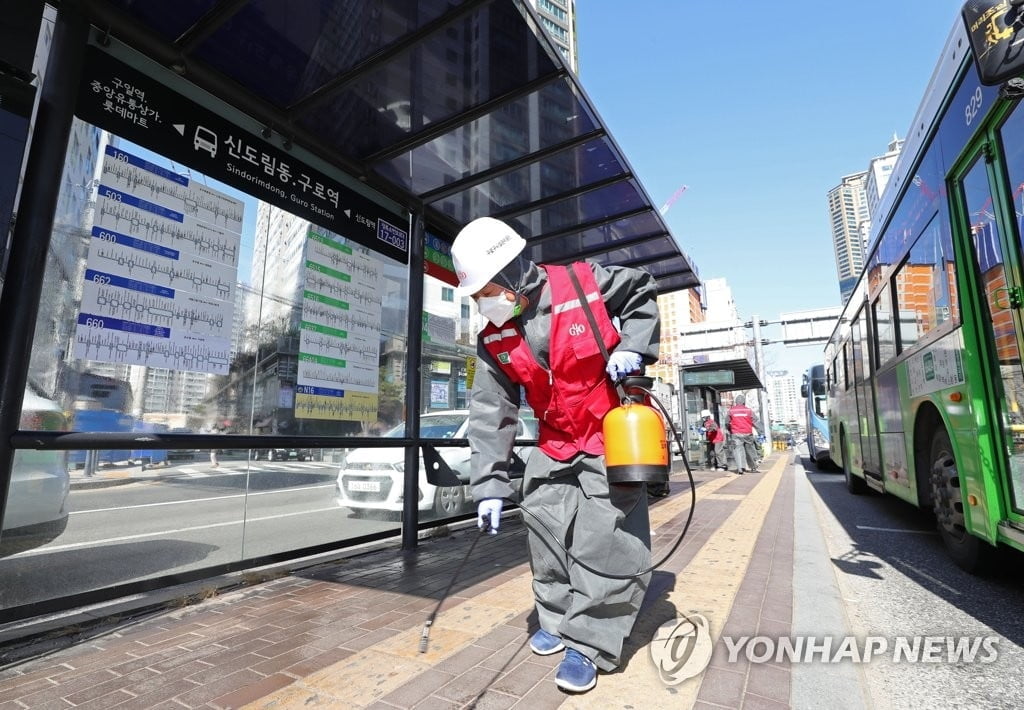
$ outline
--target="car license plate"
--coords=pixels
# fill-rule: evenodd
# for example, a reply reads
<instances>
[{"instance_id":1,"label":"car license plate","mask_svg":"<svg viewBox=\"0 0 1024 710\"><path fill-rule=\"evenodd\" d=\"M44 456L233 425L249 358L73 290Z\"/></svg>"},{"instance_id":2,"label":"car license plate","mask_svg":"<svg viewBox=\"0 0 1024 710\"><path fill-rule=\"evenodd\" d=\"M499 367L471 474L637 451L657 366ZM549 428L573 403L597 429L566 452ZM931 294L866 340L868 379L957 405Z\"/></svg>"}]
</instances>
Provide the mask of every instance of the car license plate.
<instances>
[{"instance_id":1,"label":"car license plate","mask_svg":"<svg viewBox=\"0 0 1024 710\"><path fill-rule=\"evenodd\" d=\"M362 492L380 492L380 483L377 481L348 481L347 486L348 490Z\"/></svg>"}]
</instances>

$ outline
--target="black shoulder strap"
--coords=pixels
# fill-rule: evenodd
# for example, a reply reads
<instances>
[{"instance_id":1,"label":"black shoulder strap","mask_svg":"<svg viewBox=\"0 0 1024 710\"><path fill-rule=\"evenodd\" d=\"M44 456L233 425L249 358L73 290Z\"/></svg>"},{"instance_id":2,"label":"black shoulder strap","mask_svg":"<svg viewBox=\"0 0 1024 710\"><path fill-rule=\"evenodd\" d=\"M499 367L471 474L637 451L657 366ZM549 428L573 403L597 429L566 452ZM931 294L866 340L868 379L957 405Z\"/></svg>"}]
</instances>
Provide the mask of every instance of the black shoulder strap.
<instances>
[{"instance_id":1,"label":"black shoulder strap","mask_svg":"<svg viewBox=\"0 0 1024 710\"><path fill-rule=\"evenodd\" d=\"M590 307L586 296L575 271L574 264L569 264L566 268L583 310L591 327L593 334L606 363L609 359L609 353L601 335L595 318ZM622 384L616 381L615 386L617 392L622 400L627 399Z\"/></svg>"}]
</instances>

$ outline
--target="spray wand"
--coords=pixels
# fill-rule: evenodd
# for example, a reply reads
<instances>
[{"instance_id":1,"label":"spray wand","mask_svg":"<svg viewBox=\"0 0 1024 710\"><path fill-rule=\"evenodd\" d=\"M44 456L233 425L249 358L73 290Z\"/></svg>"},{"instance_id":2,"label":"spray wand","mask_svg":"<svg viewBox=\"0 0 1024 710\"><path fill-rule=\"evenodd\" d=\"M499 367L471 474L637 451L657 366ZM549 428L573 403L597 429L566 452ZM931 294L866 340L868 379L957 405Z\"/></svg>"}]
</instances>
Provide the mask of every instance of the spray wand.
<instances>
[{"instance_id":1,"label":"spray wand","mask_svg":"<svg viewBox=\"0 0 1024 710\"><path fill-rule=\"evenodd\" d=\"M426 621L422 630L419 648L419 653L426 653L428 649L430 629L442 605L447 598L456 580L461 574L462 570L472 553L477 543L483 535L488 532L488 528L485 527L480 530L480 534L475 537L466 554L453 575L447 587L438 602L436 606Z\"/></svg>"},{"instance_id":2,"label":"spray wand","mask_svg":"<svg viewBox=\"0 0 1024 710\"><path fill-rule=\"evenodd\" d=\"M579 560L573 558L574 562L591 572L610 579L630 579L650 572L664 564L676 551L688 532L693 517L696 501L696 485L686 457L681 435L672 423L665 407L651 391L644 390L652 399L664 414L674 435L690 485L691 502L682 531L663 558L646 569L629 574L614 574L593 568ZM476 536L433 611L425 622L420 638L419 653L426 653L428 649L430 629L441 607L481 537L491 531L486 519L481 519L482 524L480 534ZM518 505L519 509L532 517L547 533L552 540L572 557L544 521L521 503L510 499L505 500Z\"/></svg>"}]
</instances>

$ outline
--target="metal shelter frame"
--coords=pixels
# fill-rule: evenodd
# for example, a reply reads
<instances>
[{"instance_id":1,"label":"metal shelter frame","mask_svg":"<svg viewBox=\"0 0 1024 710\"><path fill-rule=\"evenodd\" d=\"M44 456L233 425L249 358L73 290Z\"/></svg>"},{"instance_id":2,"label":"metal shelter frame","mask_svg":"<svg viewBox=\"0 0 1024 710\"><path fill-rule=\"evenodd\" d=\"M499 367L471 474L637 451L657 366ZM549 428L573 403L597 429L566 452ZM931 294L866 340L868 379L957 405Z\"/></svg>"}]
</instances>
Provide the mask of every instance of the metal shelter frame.
<instances>
[{"instance_id":1,"label":"metal shelter frame","mask_svg":"<svg viewBox=\"0 0 1024 710\"><path fill-rule=\"evenodd\" d=\"M59 0L50 58L31 141L0 308L7 335L0 344L0 512L5 504L14 453L19 449L139 448L138 435L21 431L19 422L48 243L38 235L50 235L86 47L118 46L192 87L193 95L214 97L215 104L249 120L242 128L279 146L314 158L338 179L371 198L404 211L410 219L408 340L411 374L419 371L425 230L450 238L470 219L489 214L509 221L526 239L529 258L548 264L586 259L647 269L663 293L700 285L696 271L546 31L536 11L524 0L315 0L287 4L274 0L191 0L170 3L123 0ZM416 486L419 447L441 443L415 436L399 439L275 435L273 445L317 448L364 446L406 447L406 486ZM160 435L160 447L173 449L210 446L208 436ZM407 432L419 433L419 383L407 383ZM416 547L417 510L408 496L403 514L403 548ZM499 143L501 120L531 122L524 142ZM268 436L219 436L219 447L264 448ZM352 23L373 18L375 34L360 35Z\"/></svg>"}]
</instances>

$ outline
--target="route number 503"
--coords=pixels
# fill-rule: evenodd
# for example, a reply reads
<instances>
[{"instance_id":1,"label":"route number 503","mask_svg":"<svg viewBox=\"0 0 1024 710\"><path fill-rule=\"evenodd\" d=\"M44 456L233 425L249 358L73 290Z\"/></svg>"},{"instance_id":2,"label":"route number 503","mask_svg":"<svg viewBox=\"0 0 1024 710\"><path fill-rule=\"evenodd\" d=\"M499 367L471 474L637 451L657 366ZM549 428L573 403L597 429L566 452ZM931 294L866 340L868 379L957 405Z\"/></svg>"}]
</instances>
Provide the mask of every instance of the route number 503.
<instances>
[{"instance_id":1,"label":"route number 503","mask_svg":"<svg viewBox=\"0 0 1024 710\"><path fill-rule=\"evenodd\" d=\"M977 116L982 106L983 98L982 90L979 85L971 96L967 104L964 109L966 126L970 126L972 122Z\"/></svg>"}]
</instances>

